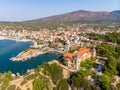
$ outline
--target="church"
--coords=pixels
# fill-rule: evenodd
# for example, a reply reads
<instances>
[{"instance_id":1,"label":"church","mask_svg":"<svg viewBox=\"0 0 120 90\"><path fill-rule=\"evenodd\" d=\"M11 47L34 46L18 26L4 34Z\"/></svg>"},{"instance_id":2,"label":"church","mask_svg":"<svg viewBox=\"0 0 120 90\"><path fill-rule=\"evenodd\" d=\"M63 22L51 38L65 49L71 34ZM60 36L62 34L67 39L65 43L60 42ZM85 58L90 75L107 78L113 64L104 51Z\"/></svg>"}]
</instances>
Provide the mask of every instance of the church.
<instances>
[{"instance_id":1,"label":"church","mask_svg":"<svg viewBox=\"0 0 120 90\"><path fill-rule=\"evenodd\" d=\"M80 48L79 51L75 51L74 53L68 53L70 52L64 53L63 58L63 62L66 66L75 70L79 70L80 65L81 61L84 61L90 58L94 58L96 55L96 53L95 48L91 49L87 48Z\"/></svg>"}]
</instances>

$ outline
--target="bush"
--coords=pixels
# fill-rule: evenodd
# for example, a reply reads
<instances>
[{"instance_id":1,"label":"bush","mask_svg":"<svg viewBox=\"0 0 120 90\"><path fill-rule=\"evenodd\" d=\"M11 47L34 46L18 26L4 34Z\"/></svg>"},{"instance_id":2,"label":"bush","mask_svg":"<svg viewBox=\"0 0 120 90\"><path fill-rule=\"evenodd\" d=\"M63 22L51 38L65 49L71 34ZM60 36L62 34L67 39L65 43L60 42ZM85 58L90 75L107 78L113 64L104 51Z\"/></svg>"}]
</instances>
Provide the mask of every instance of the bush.
<instances>
[{"instance_id":1,"label":"bush","mask_svg":"<svg viewBox=\"0 0 120 90\"><path fill-rule=\"evenodd\" d=\"M93 90L93 86L92 85L89 81L79 74L74 74L76 75L73 75L71 79L72 79L72 83L73 87L76 87L77 89L78 90L82 89L85 90Z\"/></svg>"},{"instance_id":2,"label":"bush","mask_svg":"<svg viewBox=\"0 0 120 90\"><path fill-rule=\"evenodd\" d=\"M16 86L14 85L10 85L12 86L9 86L7 90L15 90L16 88Z\"/></svg>"},{"instance_id":3,"label":"bush","mask_svg":"<svg viewBox=\"0 0 120 90\"><path fill-rule=\"evenodd\" d=\"M89 70L90 69L94 67L94 60L88 59L88 60L81 62L80 67L84 67L84 68Z\"/></svg>"},{"instance_id":4,"label":"bush","mask_svg":"<svg viewBox=\"0 0 120 90\"><path fill-rule=\"evenodd\" d=\"M33 82L33 90L50 90L50 86L51 87L49 79L45 78L41 77L43 78L40 77L38 78L36 78Z\"/></svg>"},{"instance_id":5,"label":"bush","mask_svg":"<svg viewBox=\"0 0 120 90\"><path fill-rule=\"evenodd\" d=\"M110 90L110 77L104 74L98 78L98 85L100 86L102 90Z\"/></svg>"},{"instance_id":6,"label":"bush","mask_svg":"<svg viewBox=\"0 0 120 90\"><path fill-rule=\"evenodd\" d=\"M59 81L56 88L58 88L55 90L68 90L69 88L69 87L68 83L66 79L63 79Z\"/></svg>"},{"instance_id":7,"label":"bush","mask_svg":"<svg viewBox=\"0 0 120 90\"><path fill-rule=\"evenodd\" d=\"M120 83L118 84L117 85L117 90L120 90Z\"/></svg>"},{"instance_id":8,"label":"bush","mask_svg":"<svg viewBox=\"0 0 120 90\"><path fill-rule=\"evenodd\" d=\"M62 79L63 77L63 71L62 67L58 66L60 65L54 64L48 64L46 63L42 65L43 69L43 73L50 76L54 84L56 84L58 80Z\"/></svg>"}]
</instances>

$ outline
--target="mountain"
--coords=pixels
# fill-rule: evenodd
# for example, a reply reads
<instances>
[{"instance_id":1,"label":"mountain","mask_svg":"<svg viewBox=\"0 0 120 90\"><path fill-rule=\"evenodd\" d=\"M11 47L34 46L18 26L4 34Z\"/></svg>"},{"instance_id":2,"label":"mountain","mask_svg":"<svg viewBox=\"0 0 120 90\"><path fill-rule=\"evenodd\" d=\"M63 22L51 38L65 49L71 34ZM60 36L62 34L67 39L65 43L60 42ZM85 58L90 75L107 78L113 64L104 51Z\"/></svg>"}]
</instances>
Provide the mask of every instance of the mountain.
<instances>
[{"instance_id":1,"label":"mountain","mask_svg":"<svg viewBox=\"0 0 120 90\"><path fill-rule=\"evenodd\" d=\"M64 14L58 15L53 16L40 19L33 20L27 21L24 22L31 23L35 22L40 23L49 23L62 22L66 22L70 23L70 22L74 23L81 22L94 22L92 23L97 22L120 22L120 10L118 10L110 12L103 11L102 13L102 11L98 12L88 11L83 10L79 10L79 11L72 12Z\"/></svg>"}]
</instances>

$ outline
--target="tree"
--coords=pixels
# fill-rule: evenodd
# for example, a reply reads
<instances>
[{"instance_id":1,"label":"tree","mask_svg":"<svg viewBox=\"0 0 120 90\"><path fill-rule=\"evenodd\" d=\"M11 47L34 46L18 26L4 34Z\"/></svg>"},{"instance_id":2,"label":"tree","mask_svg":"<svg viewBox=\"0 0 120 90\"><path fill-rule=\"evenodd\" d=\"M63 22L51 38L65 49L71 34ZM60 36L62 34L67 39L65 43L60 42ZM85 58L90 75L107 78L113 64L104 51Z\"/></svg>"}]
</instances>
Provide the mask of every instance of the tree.
<instances>
[{"instance_id":1,"label":"tree","mask_svg":"<svg viewBox=\"0 0 120 90\"><path fill-rule=\"evenodd\" d=\"M94 67L94 60L89 59L83 62L81 62L80 67L84 67L84 68L89 70Z\"/></svg>"},{"instance_id":2,"label":"tree","mask_svg":"<svg viewBox=\"0 0 120 90\"><path fill-rule=\"evenodd\" d=\"M50 90L50 81L48 79L41 77L43 78L36 78L33 82L33 90Z\"/></svg>"},{"instance_id":3,"label":"tree","mask_svg":"<svg viewBox=\"0 0 120 90\"><path fill-rule=\"evenodd\" d=\"M59 81L56 88L58 89L56 90L68 90L69 89L69 85L68 84L67 79L63 79Z\"/></svg>"},{"instance_id":4,"label":"tree","mask_svg":"<svg viewBox=\"0 0 120 90\"><path fill-rule=\"evenodd\" d=\"M115 75L120 74L120 68L119 70L120 63L119 65L120 61L120 49L119 51L120 47L120 46L114 46L105 44L101 44L97 46L97 52L108 57L108 59L105 64L104 73L110 75Z\"/></svg>"},{"instance_id":5,"label":"tree","mask_svg":"<svg viewBox=\"0 0 120 90\"><path fill-rule=\"evenodd\" d=\"M13 72L9 71L5 74L6 75L4 76L10 80L12 80L12 73Z\"/></svg>"},{"instance_id":6,"label":"tree","mask_svg":"<svg viewBox=\"0 0 120 90\"><path fill-rule=\"evenodd\" d=\"M50 76L54 84L58 83L56 82L62 79L63 77L63 71L62 67L54 63L55 64L48 64L46 63L42 65L43 69L43 73Z\"/></svg>"},{"instance_id":7,"label":"tree","mask_svg":"<svg viewBox=\"0 0 120 90\"><path fill-rule=\"evenodd\" d=\"M90 71L88 70L86 70L80 69L78 72L80 75L86 77L90 75Z\"/></svg>"},{"instance_id":8,"label":"tree","mask_svg":"<svg viewBox=\"0 0 120 90\"><path fill-rule=\"evenodd\" d=\"M117 85L117 90L120 90L120 83L118 84Z\"/></svg>"},{"instance_id":9,"label":"tree","mask_svg":"<svg viewBox=\"0 0 120 90\"><path fill-rule=\"evenodd\" d=\"M110 90L110 77L104 74L101 76L99 76L98 81L99 88L100 86L102 90Z\"/></svg>"},{"instance_id":10,"label":"tree","mask_svg":"<svg viewBox=\"0 0 120 90\"><path fill-rule=\"evenodd\" d=\"M117 75L118 73L117 69L116 71L117 65L116 59L112 56L111 55L105 65L104 73L108 74L106 73L113 75ZM113 65L113 63L114 63L114 64Z\"/></svg>"},{"instance_id":11,"label":"tree","mask_svg":"<svg viewBox=\"0 0 120 90\"><path fill-rule=\"evenodd\" d=\"M39 79L35 79L33 82L33 90L42 90L40 88L42 87L40 86L41 84Z\"/></svg>"},{"instance_id":12,"label":"tree","mask_svg":"<svg viewBox=\"0 0 120 90\"><path fill-rule=\"evenodd\" d=\"M77 73L78 74L73 75L71 79L72 79L72 85L78 89L79 90L79 89L88 90L92 90L93 88L92 84L84 77Z\"/></svg>"}]
</instances>

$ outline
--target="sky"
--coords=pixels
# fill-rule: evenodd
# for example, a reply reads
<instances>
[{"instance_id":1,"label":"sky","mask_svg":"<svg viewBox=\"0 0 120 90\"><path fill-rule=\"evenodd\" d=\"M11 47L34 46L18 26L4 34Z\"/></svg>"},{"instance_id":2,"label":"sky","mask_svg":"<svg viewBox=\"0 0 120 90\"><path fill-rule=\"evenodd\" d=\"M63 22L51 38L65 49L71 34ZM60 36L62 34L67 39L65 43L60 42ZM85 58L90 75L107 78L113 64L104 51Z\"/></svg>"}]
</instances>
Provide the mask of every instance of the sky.
<instances>
[{"instance_id":1,"label":"sky","mask_svg":"<svg viewBox=\"0 0 120 90\"><path fill-rule=\"evenodd\" d=\"M79 10L97 11L109 11L120 10L120 0L0 0L0 21L22 21L31 20L35 19L42 18L50 16L62 14Z\"/></svg>"}]
</instances>

